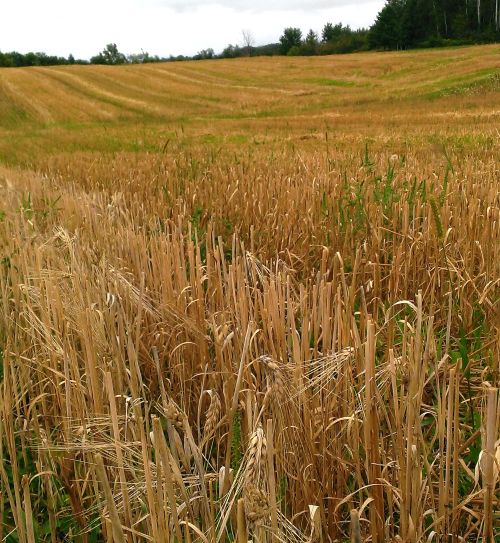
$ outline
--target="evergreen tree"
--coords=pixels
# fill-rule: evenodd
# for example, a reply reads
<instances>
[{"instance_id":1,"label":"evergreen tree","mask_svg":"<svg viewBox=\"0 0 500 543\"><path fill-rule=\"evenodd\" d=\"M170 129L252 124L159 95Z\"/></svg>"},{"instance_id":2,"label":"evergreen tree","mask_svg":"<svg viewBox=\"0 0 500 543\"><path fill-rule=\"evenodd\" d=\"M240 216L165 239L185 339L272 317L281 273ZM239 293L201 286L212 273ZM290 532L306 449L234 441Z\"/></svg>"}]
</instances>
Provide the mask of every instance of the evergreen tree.
<instances>
[{"instance_id":1,"label":"evergreen tree","mask_svg":"<svg viewBox=\"0 0 500 543\"><path fill-rule=\"evenodd\" d=\"M385 6L379 13L373 26L371 27L369 35L369 44L372 48L395 49L399 49L404 47L404 43L401 24L405 6L404 0L388 0Z\"/></svg>"},{"instance_id":2,"label":"evergreen tree","mask_svg":"<svg viewBox=\"0 0 500 543\"><path fill-rule=\"evenodd\" d=\"M324 27L322 31L322 41L325 43L333 41L339 38L342 34L344 29L341 23L334 25L328 21Z\"/></svg>"},{"instance_id":3,"label":"evergreen tree","mask_svg":"<svg viewBox=\"0 0 500 543\"><path fill-rule=\"evenodd\" d=\"M314 55L317 53L319 42L318 34L311 29L308 33L301 48L302 54L307 55Z\"/></svg>"},{"instance_id":4,"label":"evergreen tree","mask_svg":"<svg viewBox=\"0 0 500 543\"><path fill-rule=\"evenodd\" d=\"M433 0L407 0L404 7L403 16L401 23L402 37L405 47L413 47L423 42L428 41L433 38L439 37L439 29L436 14L435 6Z\"/></svg>"},{"instance_id":5,"label":"evergreen tree","mask_svg":"<svg viewBox=\"0 0 500 543\"><path fill-rule=\"evenodd\" d=\"M388 0L378 15L376 20L369 33L369 45L373 48L393 49L438 44L447 39L469 40L473 42L482 41L494 41L500 39L500 0ZM330 26L327 32L332 32Z\"/></svg>"},{"instance_id":6,"label":"evergreen tree","mask_svg":"<svg viewBox=\"0 0 500 543\"><path fill-rule=\"evenodd\" d=\"M300 29L296 28L289 27L284 30L282 37L280 37L281 51L285 55L289 53L292 48L299 48L302 42L302 33Z\"/></svg>"},{"instance_id":7,"label":"evergreen tree","mask_svg":"<svg viewBox=\"0 0 500 543\"><path fill-rule=\"evenodd\" d=\"M119 51L115 43L109 43L102 52L95 56L91 58L91 64L106 64L115 65L127 63L127 59L125 55Z\"/></svg>"}]
</instances>

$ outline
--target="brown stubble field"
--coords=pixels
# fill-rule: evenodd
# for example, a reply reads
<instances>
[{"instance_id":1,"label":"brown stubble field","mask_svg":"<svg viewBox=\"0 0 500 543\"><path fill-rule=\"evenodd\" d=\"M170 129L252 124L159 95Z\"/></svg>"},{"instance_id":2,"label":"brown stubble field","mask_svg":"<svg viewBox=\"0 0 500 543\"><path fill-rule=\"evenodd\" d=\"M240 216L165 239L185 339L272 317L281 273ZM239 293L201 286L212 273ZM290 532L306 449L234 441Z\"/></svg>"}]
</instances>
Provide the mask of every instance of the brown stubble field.
<instances>
[{"instance_id":1,"label":"brown stubble field","mask_svg":"<svg viewBox=\"0 0 500 543\"><path fill-rule=\"evenodd\" d=\"M344 541L494 541L499 532L500 385L500 45L441 50L306 58L264 58L118 67L81 66L1 70L0 75L0 393L0 541L164 541L313 542Z\"/></svg>"}]
</instances>

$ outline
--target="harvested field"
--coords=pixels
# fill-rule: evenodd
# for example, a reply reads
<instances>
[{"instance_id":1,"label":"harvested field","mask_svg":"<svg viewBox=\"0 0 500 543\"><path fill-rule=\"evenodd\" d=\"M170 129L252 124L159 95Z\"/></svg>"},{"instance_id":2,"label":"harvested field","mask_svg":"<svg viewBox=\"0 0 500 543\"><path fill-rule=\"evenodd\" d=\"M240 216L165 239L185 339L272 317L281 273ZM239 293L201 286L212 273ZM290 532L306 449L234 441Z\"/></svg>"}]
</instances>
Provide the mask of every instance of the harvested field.
<instances>
[{"instance_id":1,"label":"harvested field","mask_svg":"<svg viewBox=\"0 0 500 543\"><path fill-rule=\"evenodd\" d=\"M81 66L0 70L0 541L28 543L39 541L304 542L370 541L375 542L498 541L500 530L500 105L500 45L441 50L302 58L257 58L117 67Z\"/></svg>"}]
</instances>

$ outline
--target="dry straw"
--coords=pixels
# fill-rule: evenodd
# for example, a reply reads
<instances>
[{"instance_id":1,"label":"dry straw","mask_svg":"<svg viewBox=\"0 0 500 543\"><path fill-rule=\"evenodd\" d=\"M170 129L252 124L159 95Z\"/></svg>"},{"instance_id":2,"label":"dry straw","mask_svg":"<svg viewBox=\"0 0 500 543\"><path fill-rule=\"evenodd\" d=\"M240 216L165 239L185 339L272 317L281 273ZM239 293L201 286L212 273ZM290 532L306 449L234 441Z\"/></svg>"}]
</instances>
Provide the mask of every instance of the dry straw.
<instances>
[{"instance_id":1,"label":"dry straw","mask_svg":"<svg viewBox=\"0 0 500 543\"><path fill-rule=\"evenodd\" d=\"M1 539L54 541L61 526L72 541L125 541L293 543L351 541L430 543L434 541L493 541L499 524L500 224L495 93L453 94L442 100L423 96L444 82L430 79L444 60L457 78L496 66L498 50L487 48L336 59L334 78L353 82L342 90L316 75L332 69L329 59L258 60L231 64L231 79L214 65L171 64L118 68L111 78L106 67L11 70L2 75L1 95L19 120L7 130L0 106L0 154L36 166L37 172L0 166L0 421ZM34 128L41 110L48 112L39 130ZM336 110L335 139L328 124ZM240 112L255 112L255 119L241 118Z\"/></svg>"}]
</instances>

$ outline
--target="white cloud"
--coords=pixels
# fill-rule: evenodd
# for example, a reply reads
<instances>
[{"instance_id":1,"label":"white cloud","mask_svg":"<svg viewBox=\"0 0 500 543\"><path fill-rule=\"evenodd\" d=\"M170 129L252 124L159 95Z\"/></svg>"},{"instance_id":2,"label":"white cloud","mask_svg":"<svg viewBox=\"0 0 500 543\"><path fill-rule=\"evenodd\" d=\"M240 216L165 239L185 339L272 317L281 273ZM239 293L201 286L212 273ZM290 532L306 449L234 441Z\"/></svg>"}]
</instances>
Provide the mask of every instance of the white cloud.
<instances>
[{"instance_id":1,"label":"white cloud","mask_svg":"<svg viewBox=\"0 0 500 543\"><path fill-rule=\"evenodd\" d=\"M208 6L219 6L237 10L243 10L253 12L269 11L271 9L274 11L292 11L296 10L303 11L309 11L349 5L353 6L367 4L363 1L337 0L309 0L306 2L303 0L276 0L271 3L265 0L160 0L152 0L155 4L181 11L187 11Z\"/></svg>"}]
</instances>

